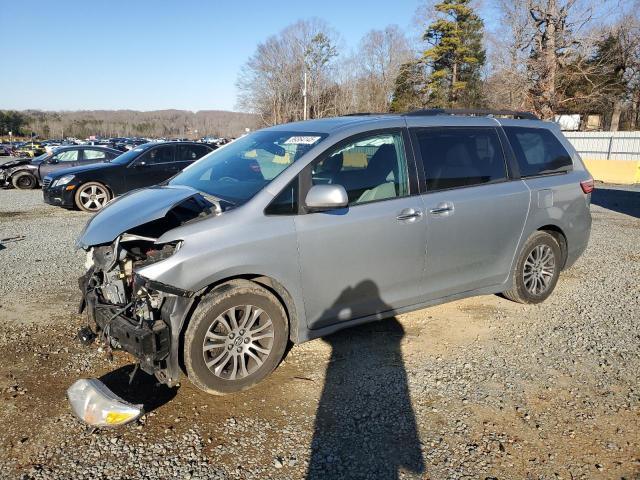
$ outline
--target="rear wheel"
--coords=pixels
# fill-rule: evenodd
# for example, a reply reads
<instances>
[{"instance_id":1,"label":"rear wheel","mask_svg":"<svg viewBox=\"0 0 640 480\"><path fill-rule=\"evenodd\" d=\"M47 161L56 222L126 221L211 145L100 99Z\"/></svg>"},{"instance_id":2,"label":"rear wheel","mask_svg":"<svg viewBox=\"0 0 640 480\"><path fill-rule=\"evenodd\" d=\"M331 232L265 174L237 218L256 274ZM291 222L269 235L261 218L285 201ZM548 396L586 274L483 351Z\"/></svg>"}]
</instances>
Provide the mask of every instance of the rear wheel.
<instances>
[{"instance_id":1,"label":"rear wheel","mask_svg":"<svg viewBox=\"0 0 640 480\"><path fill-rule=\"evenodd\" d=\"M233 280L217 287L204 297L194 312L185 333L184 350L184 360L188 377L193 384L206 392L219 395L246 390L259 382L272 372L283 357L288 340L288 324L285 312L280 302L271 292L256 283L245 280Z\"/></svg>"},{"instance_id":2,"label":"rear wheel","mask_svg":"<svg viewBox=\"0 0 640 480\"><path fill-rule=\"evenodd\" d=\"M76 206L81 210L88 212L96 212L102 209L111 198L111 195L108 189L102 184L98 182L89 182L80 186L76 192L75 197Z\"/></svg>"},{"instance_id":3,"label":"rear wheel","mask_svg":"<svg viewBox=\"0 0 640 480\"><path fill-rule=\"evenodd\" d=\"M561 249L556 239L551 235L542 231L537 231L526 242L515 265L512 274L513 282L511 288L503 293L504 296L513 301L520 303L527 303L531 304L540 303L550 296L556 286L560 271L562 256Z\"/></svg>"},{"instance_id":4,"label":"rear wheel","mask_svg":"<svg viewBox=\"0 0 640 480\"><path fill-rule=\"evenodd\" d=\"M38 183L36 177L32 174L28 172L19 172L12 177L12 182L13 186L17 189L33 189L37 187Z\"/></svg>"}]
</instances>

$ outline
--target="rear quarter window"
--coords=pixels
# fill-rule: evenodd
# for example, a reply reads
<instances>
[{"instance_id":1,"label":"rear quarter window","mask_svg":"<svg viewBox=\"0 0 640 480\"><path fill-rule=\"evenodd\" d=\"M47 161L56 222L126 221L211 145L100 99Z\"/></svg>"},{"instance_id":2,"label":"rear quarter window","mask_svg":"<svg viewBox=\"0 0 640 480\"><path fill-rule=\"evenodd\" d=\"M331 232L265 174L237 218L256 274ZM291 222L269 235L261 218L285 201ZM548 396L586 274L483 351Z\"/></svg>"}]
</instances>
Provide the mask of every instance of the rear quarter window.
<instances>
[{"instance_id":1,"label":"rear quarter window","mask_svg":"<svg viewBox=\"0 0 640 480\"><path fill-rule=\"evenodd\" d=\"M513 149L519 166L521 177L528 177L549 174L562 173L571 170L573 163L570 155L553 133L547 129L539 128L504 127L504 130Z\"/></svg>"}]
</instances>

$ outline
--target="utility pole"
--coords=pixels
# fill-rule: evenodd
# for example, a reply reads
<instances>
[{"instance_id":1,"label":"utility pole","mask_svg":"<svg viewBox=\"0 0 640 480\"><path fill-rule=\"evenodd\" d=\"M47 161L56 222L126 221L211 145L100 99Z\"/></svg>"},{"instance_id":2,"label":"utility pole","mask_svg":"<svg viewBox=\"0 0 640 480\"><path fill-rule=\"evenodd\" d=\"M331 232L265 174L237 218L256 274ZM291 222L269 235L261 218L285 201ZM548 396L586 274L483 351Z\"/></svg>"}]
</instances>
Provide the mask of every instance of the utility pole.
<instances>
[{"instance_id":1,"label":"utility pole","mask_svg":"<svg viewBox=\"0 0 640 480\"><path fill-rule=\"evenodd\" d=\"M305 67L304 76L303 97L303 120L307 120L307 74L306 69Z\"/></svg>"}]
</instances>

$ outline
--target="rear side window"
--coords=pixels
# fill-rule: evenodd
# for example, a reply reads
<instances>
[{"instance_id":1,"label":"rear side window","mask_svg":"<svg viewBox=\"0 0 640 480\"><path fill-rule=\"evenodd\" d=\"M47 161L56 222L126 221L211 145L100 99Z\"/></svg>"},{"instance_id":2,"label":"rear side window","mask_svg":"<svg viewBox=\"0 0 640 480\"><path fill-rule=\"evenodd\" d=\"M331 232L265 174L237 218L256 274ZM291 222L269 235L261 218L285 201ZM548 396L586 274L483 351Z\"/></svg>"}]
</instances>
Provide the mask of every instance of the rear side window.
<instances>
[{"instance_id":1,"label":"rear side window","mask_svg":"<svg viewBox=\"0 0 640 480\"><path fill-rule=\"evenodd\" d=\"M572 161L569 154L554 134L546 129L537 128L503 127L516 156L522 177L558 173L570 170L572 166Z\"/></svg>"},{"instance_id":2,"label":"rear side window","mask_svg":"<svg viewBox=\"0 0 640 480\"><path fill-rule=\"evenodd\" d=\"M177 145L177 161L194 161L200 158L211 151L210 149L203 145Z\"/></svg>"},{"instance_id":3,"label":"rear side window","mask_svg":"<svg viewBox=\"0 0 640 480\"><path fill-rule=\"evenodd\" d=\"M504 156L497 132L492 128L450 128L419 129L415 132L424 168L427 190L434 191L461 187L478 185L506 180L507 176Z\"/></svg>"}]
</instances>

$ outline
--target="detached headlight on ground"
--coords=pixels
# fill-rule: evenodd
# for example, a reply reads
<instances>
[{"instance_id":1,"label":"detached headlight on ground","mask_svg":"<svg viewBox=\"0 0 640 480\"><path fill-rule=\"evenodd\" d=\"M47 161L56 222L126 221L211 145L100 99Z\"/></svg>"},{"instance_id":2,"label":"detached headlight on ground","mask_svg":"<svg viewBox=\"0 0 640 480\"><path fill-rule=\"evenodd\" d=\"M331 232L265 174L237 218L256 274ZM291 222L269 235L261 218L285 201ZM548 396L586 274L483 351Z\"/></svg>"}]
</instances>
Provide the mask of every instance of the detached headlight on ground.
<instances>
[{"instance_id":1,"label":"detached headlight on ground","mask_svg":"<svg viewBox=\"0 0 640 480\"><path fill-rule=\"evenodd\" d=\"M67 391L67 396L74 414L80 419L91 426L100 427L113 427L129 423L140 417L144 411L142 405L135 405L125 401L110 390L100 381L96 379L80 379L70 386Z\"/></svg>"},{"instance_id":2,"label":"detached headlight on ground","mask_svg":"<svg viewBox=\"0 0 640 480\"><path fill-rule=\"evenodd\" d=\"M65 175L58 179L59 180L54 181L52 186L60 186L68 184L69 182L75 178L74 175Z\"/></svg>"}]
</instances>

